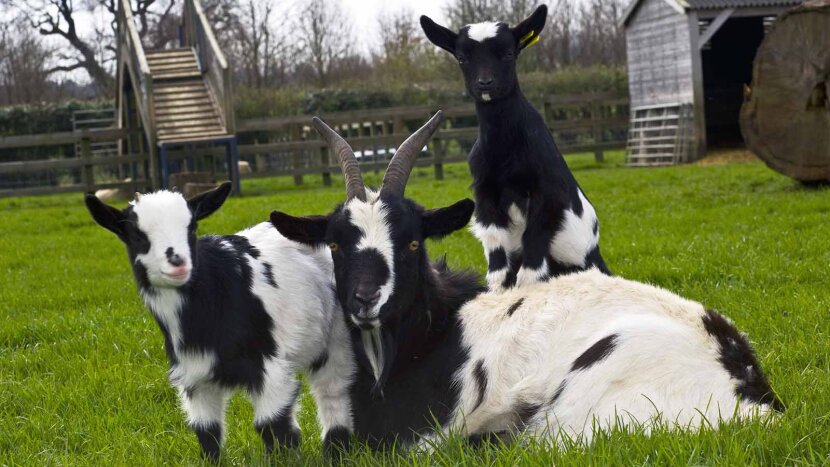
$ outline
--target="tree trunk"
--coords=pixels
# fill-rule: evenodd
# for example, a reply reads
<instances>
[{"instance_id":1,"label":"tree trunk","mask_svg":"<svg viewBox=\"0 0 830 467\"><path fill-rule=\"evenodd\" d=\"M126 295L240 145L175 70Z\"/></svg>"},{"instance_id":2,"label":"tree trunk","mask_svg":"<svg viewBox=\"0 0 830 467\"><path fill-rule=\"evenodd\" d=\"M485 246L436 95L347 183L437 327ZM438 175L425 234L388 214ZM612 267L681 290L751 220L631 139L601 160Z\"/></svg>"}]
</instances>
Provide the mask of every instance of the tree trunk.
<instances>
[{"instance_id":1,"label":"tree trunk","mask_svg":"<svg viewBox=\"0 0 830 467\"><path fill-rule=\"evenodd\" d=\"M830 0L817 0L807 2L780 16L759 48L754 64L752 87L747 89L740 119L742 132L748 148L761 158L772 169L802 182L830 181Z\"/></svg>"}]
</instances>

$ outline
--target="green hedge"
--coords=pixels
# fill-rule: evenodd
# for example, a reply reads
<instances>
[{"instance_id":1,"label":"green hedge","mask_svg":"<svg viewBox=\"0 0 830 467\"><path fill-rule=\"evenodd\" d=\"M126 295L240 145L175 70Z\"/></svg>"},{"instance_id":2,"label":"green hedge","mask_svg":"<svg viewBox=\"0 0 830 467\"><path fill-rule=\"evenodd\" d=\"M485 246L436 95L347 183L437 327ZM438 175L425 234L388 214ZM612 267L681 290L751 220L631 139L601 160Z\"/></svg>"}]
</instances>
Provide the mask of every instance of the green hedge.
<instances>
[{"instance_id":1,"label":"green hedge","mask_svg":"<svg viewBox=\"0 0 830 467\"><path fill-rule=\"evenodd\" d=\"M416 83L410 83L380 78L351 83L338 87L319 89L306 89L295 86L276 88L256 89L239 87L236 92L236 110L238 119L291 115L295 115L377 108L422 105L438 106L455 104L470 101L464 89L460 74L457 70L445 80ZM574 94L604 92L627 93L627 75L624 67L591 67L566 69L554 72L531 72L521 74L520 81L524 92L533 101L539 101L547 96L555 94Z\"/></svg>"},{"instance_id":2,"label":"green hedge","mask_svg":"<svg viewBox=\"0 0 830 467\"><path fill-rule=\"evenodd\" d=\"M307 88L293 85L280 88L253 89L241 86L236 89L236 111L238 119L308 114L377 108L428 105L437 107L470 101L463 87L460 71L453 67L443 72L447 79L415 83L385 78L382 73L368 79L343 84L337 87L319 89ZM536 103L551 94L574 94L615 91L622 93L628 92L625 67L590 67L586 68L570 68L552 72L534 71L520 74L520 81L525 94ZM114 102L107 100L85 102L73 101L64 103L0 108L0 136L72 131L72 111L108 108L114 107Z\"/></svg>"},{"instance_id":3,"label":"green hedge","mask_svg":"<svg viewBox=\"0 0 830 467\"><path fill-rule=\"evenodd\" d=\"M99 101L71 101L59 104L52 104L17 106L0 108L0 136L46 133L72 131L72 112L79 110L92 110L114 107L114 102L107 100Z\"/></svg>"}]
</instances>

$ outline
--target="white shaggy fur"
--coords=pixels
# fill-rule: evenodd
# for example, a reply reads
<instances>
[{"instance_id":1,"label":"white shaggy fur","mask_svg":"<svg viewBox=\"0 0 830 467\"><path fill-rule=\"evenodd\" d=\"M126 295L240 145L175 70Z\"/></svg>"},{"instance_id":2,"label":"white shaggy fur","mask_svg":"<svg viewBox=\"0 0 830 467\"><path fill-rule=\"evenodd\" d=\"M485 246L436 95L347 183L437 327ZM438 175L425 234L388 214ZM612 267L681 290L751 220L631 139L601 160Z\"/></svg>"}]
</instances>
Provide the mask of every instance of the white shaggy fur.
<instances>
[{"instance_id":1,"label":"white shaggy fur","mask_svg":"<svg viewBox=\"0 0 830 467\"><path fill-rule=\"evenodd\" d=\"M768 406L739 401L735 394L736 382L719 362L718 344L703 327L704 307L659 288L605 275L594 269L522 288L514 288L499 294L487 293L469 302L460 310L464 344L469 347L469 360L456 374L461 387L458 405L449 428L468 433L491 431L514 431L518 428L517 407L528 403L541 408L525 427L533 435L555 438L562 434L590 442L595 421L598 428L648 426L658 418L672 428L682 427L695 428L705 424L716 427L720 421L762 414L770 411ZM571 371L574 360L599 340L612 335L617 336L611 353L588 368ZM472 367L481 361L489 376L483 401L477 406L479 394ZM523 300L511 316L506 317L508 307Z\"/></svg>"},{"instance_id":2,"label":"white shaggy fur","mask_svg":"<svg viewBox=\"0 0 830 467\"><path fill-rule=\"evenodd\" d=\"M468 25L467 35L472 40L479 42L484 42L484 40L492 38L497 35L499 23L495 22L482 22Z\"/></svg>"},{"instance_id":3,"label":"white shaggy fur","mask_svg":"<svg viewBox=\"0 0 830 467\"><path fill-rule=\"evenodd\" d=\"M586 266L586 257L599 243L599 233L594 233L593 228L597 218L595 209L585 197L581 190L577 191L583 207L582 215L578 216L571 210L566 210L564 220L552 240L550 250L553 257L563 263L581 267Z\"/></svg>"}]
</instances>

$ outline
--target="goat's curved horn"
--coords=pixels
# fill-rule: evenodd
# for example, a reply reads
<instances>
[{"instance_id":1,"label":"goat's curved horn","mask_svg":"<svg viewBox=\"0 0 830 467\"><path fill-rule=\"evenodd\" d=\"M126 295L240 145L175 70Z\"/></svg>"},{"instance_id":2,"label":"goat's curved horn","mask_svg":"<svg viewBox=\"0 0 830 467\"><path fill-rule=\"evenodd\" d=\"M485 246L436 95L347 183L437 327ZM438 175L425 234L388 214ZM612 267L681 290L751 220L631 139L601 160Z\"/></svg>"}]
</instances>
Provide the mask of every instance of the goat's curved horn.
<instances>
[{"instance_id":1,"label":"goat's curved horn","mask_svg":"<svg viewBox=\"0 0 830 467\"><path fill-rule=\"evenodd\" d=\"M439 110L434 116L419 129L406 139L398 148L389 164L384 177L382 186L381 193L388 193L402 196L404 192L409 176L420 153L422 148L424 147L443 121L443 112Z\"/></svg>"},{"instance_id":2,"label":"goat's curved horn","mask_svg":"<svg viewBox=\"0 0 830 467\"><path fill-rule=\"evenodd\" d=\"M318 117L313 117L312 124L319 134L327 141L337 158L344 175L347 195L347 201L356 198L366 202L365 187L357 160L351 147L341 136Z\"/></svg>"}]
</instances>

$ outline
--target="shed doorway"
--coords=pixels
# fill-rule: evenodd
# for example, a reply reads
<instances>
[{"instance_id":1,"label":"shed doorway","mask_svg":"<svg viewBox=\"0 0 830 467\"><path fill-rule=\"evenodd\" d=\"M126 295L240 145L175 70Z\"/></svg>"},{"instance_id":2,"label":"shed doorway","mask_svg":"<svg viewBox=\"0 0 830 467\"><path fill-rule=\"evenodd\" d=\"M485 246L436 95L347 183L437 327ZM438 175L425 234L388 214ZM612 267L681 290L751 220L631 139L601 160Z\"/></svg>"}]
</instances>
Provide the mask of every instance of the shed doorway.
<instances>
[{"instance_id":1,"label":"shed doorway","mask_svg":"<svg viewBox=\"0 0 830 467\"><path fill-rule=\"evenodd\" d=\"M738 147L743 145L739 124L740 109L743 101L744 85L749 85L752 80L752 68L755 55L765 35L765 17L734 17L728 19L702 48L701 55L705 108L706 134L707 144L711 147Z\"/></svg>"}]
</instances>

